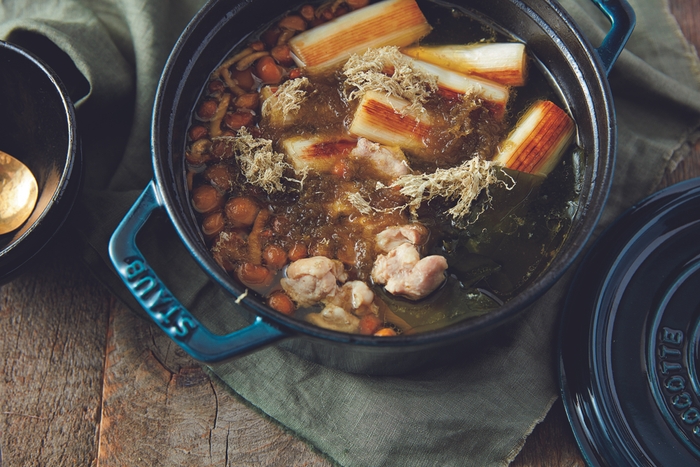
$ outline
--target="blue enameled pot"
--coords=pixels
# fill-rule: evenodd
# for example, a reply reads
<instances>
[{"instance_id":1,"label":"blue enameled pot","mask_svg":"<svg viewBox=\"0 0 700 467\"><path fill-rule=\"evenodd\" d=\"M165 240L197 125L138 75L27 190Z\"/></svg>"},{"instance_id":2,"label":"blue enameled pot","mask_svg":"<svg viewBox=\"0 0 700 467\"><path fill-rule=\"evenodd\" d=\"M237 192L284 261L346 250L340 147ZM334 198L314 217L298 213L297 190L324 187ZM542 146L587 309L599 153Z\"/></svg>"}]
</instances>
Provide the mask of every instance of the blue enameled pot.
<instances>
[{"instance_id":1,"label":"blue enameled pot","mask_svg":"<svg viewBox=\"0 0 700 467\"><path fill-rule=\"evenodd\" d=\"M191 112L210 73L230 50L247 40L249 35L296 5L273 0L233 1L213 0L204 6L188 26L176 44L162 74L155 102L152 125L152 150L154 177L113 235L110 245L110 255L118 274L146 312L167 334L194 358L204 362L221 361L276 343L308 359L345 371L375 374L400 373L457 353L447 347L473 344L513 320L556 282L581 252L598 220L609 190L616 146L615 113L607 75L625 44L634 26L634 14L625 0L592 0L611 20L612 26L601 45L595 49L565 11L553 0L467 0L442 2L478 15L512 36L527 43L529 50L553 77L578 126L578 143L584 150L587 160L579 207L570 234L547 270L521 293L493 312L434 331L388 338L345 334L316 327L308 323L285 316L269 308L261 298L252 293L240 300L239 308L251 321L248 327L227 335L215 335L177 301L177 291L169 291L151 268L136 244L136 235L154 211L165 210L182 242L202 269L235 300L244 294L245 287L229 276L212 258L203 239L190 204L185 173L184 151Z\"/></svg>"}]
</instances>

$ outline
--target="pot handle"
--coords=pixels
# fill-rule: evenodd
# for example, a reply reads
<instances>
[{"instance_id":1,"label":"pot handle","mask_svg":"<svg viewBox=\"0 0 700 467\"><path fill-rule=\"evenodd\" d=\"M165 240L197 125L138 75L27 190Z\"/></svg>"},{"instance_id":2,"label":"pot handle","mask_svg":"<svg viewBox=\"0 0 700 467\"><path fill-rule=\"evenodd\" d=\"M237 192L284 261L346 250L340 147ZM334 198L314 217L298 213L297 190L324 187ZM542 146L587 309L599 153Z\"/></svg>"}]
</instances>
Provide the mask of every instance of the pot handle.
<instances>
[{"instance_id":1,"label":"pot handle","mask_svg":"<svg viewBox=\"0 0 700 467\"><path fill-rule=\"evenodd\" d=\"M611 23L611 27L601 44L596 50L603 64L607 76L631 35L636 23L636 16L633 9L626 0L592 0L596 5L606 16Z\"/></svg>"},{"instance_id":2,"label":"pot handle","mask_svg":"<svg viewBox=\"0 0 700 467\"><path fill-rule=\"evenodd\" d=\"M216 335L201 324L172 294L149 266L136 244L136 235L154 211L162 206L155 182L151 181L131 208L112 235L109 245L109 256L118 274L130 292L151 318L165 333L195 359L207 363L219 362L257 349L289 336L280 330L266 323L258 316L249 326L226 335Z\"/></svg>"}]
</instances>

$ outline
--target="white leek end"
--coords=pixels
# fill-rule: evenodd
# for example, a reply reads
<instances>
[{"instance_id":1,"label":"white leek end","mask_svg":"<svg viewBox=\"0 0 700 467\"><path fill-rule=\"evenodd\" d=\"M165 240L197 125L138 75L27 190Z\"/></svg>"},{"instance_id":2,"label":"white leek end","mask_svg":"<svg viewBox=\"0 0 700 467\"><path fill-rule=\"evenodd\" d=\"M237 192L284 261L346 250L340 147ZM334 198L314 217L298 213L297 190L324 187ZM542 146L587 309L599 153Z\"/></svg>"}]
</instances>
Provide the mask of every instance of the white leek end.
<instances>
[{"instance_id":1,"label":"white leek end","mask_svg":"<svg viewBox=\"0 0 700 467\"><path fill-rule=\"evenodd\" d=\"M546 176L551 172L573 140L575 129L575 124L571 117L562 109L552 102L543 100L532 104L518 121L506 140L500 144L497 154L493 159L494 163L518 171Z\"/></svg>"},{"instance_id":2,"label":"white leek end","mask_svg":"<svg viewBox=\"0 0 700 467\"><path fill-rule=\"evenodd\" d=\"M507 86L521 86L525 84L527 71L527 57L524 43L484 43L482 44L431 46L418 46L408 47L402 50L406 55L458 72L480 77Z\"/></svg>"},{"instance_id":3,"label":"white leek end","mask_svg":"<svg viewBox=\"0 0 700 467\"><path fill-rule=\"evenodd\" d=\"M483 100L485 106L499 119L504 115L509 96L509 87L474 76L469 76L462 73L452 71L443 67L420 60L414 59L413 63L415 67L431 75L437 76L437 84L439 88L459 94L471 94Z\"/></svg>"},{"instance_id":4,"label":"white leek end","mask_svg":"<svg viewBox=\"0 0 700 467\"><path fill-rule=\"evenodd\" d=\"M341 63L355 53L361 53L370 48L377 48L388 45L405 46L412 44L429 33L432 29L417 4L414 0L385 0L341 16L321 25L315 27L293 37L289 42L293 57L298 66L306 68L309 73L323 72Z\"/></svg>"},{"instance_id":5,"label":"white leek end","mask_svg":"<svg viewBox=\"0 0 700 467\"><path fill-rule=\"evenodd\" d=\"M424 112L410 112L410 102L400 98L369 90L363 97L354 115L349 131L356 136L365 138L371 141L389 146L397 146L401 148L418 152L426 149L425 141L429 134L431 127L430 117Z\"/></svg>"},{"instance_id":6,"label":"white leek end","mask_svg":"<svg viewBox=\"0 0 700 467\"><path fill-rule=\"evenodd\" d=\"M308 78L302 77L303 78L292 79L287 81L280 86L271 87L267 86L263 87L260 93L262 102L261 107L261 113L263 117L269 121L271 125L278 127L286 127L294 123L298 112L307 96L307 92L305 89L309 84Z\"/></svg>"},{"instance_id":7,"label":"white leek end","mask_svg":"<svg viewBox=\"0 0 700 467\"><path fill-rule=\"evenodd\" d=\"M333 173L341 161L348 158L349 154L356 146L356 141L351 139L343 138L331 138L320 136L311 138L299 136L295 136L282 140L281 145L287 157L287 161L291 164L297 174L302 174L310 171L318 173Z\"/></svg>"}]
</instances>

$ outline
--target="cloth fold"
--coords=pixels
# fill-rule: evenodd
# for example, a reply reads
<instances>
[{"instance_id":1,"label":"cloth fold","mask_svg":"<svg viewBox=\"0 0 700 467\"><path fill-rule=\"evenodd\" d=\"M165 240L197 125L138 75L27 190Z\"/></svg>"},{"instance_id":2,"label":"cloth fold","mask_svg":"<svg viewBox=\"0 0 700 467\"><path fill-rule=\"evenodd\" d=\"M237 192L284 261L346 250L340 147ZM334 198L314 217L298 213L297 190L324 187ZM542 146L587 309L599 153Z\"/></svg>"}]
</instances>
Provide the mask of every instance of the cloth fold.
<instances>
[{"instance_id":1,"label":"cloth fold","mask_svg":"<svg viewBox=\"0 0 700 467\"><path fill-rule=\"evenodd\" d=\"M507 465L517 454L527 436L557 398L556 353L557 318L573 271L568 273L515 323L498 332L503 338L481 346L460 363L397 377L372 377L347 374L310 363L274 346L237 360L210 366L210 370L242 397L344 466ZM110 268L106 248L113 230L152 176L149 141L151 111L158 78L176 38L203 3L199 0L5 0L0 5L0 38L27 48L58 70L74 97L85 162L85 184L72 225L84 241L83 256L95 273L126 303L142 314ZM694 50L684 39L664 0L631 0L637 16L637 26L628 45L610 74L618 121L619 147L613 186L598 232L628 207L653 191L666 169L672 169L700 134L700 67ZM214 332L228 332L245 324L226 295L206 278L181 244L165 216L156 216L140 235L141 248L180 300ZM562 4L593 43L599 43L610 25L589 0L561 0Z\"/></svg>"}]
</instances>

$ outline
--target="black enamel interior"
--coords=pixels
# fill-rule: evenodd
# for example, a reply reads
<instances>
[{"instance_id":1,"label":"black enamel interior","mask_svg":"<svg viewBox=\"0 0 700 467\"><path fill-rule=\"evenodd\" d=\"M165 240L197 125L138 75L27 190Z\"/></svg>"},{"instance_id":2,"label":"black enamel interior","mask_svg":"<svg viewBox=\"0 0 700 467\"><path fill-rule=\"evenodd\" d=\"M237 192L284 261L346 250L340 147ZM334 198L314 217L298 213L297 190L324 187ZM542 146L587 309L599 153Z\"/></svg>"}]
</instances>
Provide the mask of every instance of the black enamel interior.
<instances>
[{"instance_id":1,"label":"black enamel interior","mask_svg":"<svg viewBox=\"0 0 700 467\"><path fill-rule=\"evenodd\" d=\"M57 76L42 62L25 50L11 44L0 42L0 149L16 157L27 165L37 179L39 196L35 210L27 221L16 231L0 236L0 281L4 282L14 277L21 267L41 250L55 234L63 223L71 209L79 188L79 151L73 106Z\"/></svg>"}]
</instances>

